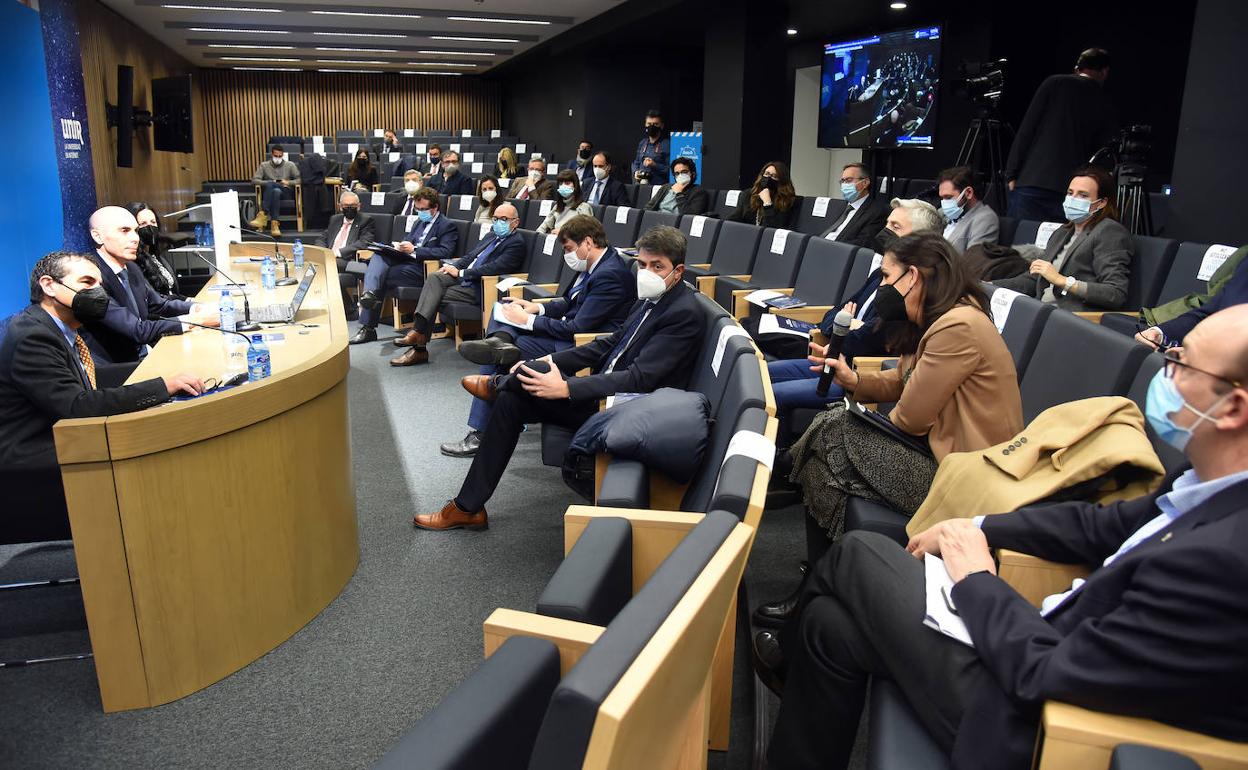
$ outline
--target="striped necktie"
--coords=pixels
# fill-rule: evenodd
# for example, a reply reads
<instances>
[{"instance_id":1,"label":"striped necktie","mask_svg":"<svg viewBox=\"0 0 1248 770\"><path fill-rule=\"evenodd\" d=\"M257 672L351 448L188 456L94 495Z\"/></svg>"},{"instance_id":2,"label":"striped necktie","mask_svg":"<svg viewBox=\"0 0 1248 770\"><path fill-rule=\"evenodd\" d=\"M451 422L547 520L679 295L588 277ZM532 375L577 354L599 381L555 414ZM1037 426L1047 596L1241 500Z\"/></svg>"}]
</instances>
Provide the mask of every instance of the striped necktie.
<instances>
[{"instance_id":1,"label":"striped necktie","mask_svg":"<svg viewBox=\"0 0 1248 770\"><path fill-rule=\"evenodd\" d=\"M84 369L88 380L92 389L96 389L96 375L94 362L90 352L86 344L81 335L75 335L74 346Z\"/></svg>"}]
</instances>

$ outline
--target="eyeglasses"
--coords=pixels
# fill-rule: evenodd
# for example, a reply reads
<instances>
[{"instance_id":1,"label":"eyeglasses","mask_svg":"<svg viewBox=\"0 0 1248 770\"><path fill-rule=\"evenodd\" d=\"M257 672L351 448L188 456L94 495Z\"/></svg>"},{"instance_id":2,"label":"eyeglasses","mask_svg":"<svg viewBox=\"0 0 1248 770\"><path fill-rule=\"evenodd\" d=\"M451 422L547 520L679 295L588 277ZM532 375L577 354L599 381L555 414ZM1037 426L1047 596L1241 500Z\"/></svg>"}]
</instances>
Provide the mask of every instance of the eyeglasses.
<instances>
[{"instance_id":1,"label":"eyeglasses","mask_svg":"<svg viewBox=\"0 0 1248 770\"><path fill-rule=\"evenodd\" d=\"M854 184L866 178L844 178L844 177L840 179L840 183L845 184Z\"/></svg>"},{"instance_id":2,"label":"eyeglasses","mask_svg":"<svg viewBox=\"0 0 1248 770\"><path fill-rule=\"evenodd\" d=\"M1173 379L1176 369L1181 367L1204 374L1229 384L1235 388L1244 387L1240 381L1224 377L1192 365L1182 360L1180 352L1173 350L1163 351L1164 362L1163 367L1164 374L1168 379Z\"/></svg>"},{"instance_id":3,"label":"eyeglasses","mask_svg":"<svg viewBox=\"0 0 1248 770\"><path fill-rule=\"evenodd\" d=\"M504 216L497 216L492 218L493 222L497 223L501 222L509 225L513 218Z\"/></svg>"}]
</instances>

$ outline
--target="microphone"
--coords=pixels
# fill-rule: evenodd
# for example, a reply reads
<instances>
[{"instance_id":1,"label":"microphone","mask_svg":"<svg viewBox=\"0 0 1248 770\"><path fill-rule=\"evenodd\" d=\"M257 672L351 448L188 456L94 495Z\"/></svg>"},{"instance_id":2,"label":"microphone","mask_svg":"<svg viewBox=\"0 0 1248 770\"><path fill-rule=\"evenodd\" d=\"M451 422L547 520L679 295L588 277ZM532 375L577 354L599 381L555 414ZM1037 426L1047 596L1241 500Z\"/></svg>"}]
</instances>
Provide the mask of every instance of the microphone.
<instances>
[{"instance_id":1,"label":"microphone","mask_svg":"<svg viewBox=\"0 0 1248 770\"><path fill-rule=\"evenodd\" d=\"M834 318L832 331L825 358L835 360L840 357L853 317L846 310L840 310ZM834 380L835 370L826 362L816 388L816 395L821 398L826 397L829 389Z\"/></svg>"},{"instance_id":2,"label":"microphone","mask_svg":"<svg viewBox=\"0 0 1248 770\"><path fill-rule=\"evenodd\" d=\"M229 227L240 231L267 238L275 244L274 259L282 262L284 267L284 277L274 282L276 286L296 285L299 281L290 276L289 261L283 257L277 247L280 242L272 236L261 231L244 228L231 224Z\"/></svg>"},{"instance_id":3,"label":"microphone","mask_svg":"<svg viewBox=\"0 0 1248 770\"><path fill-rule=\"evenodd\" d=\"M249 301L244 285L235 280L218 267L214 262L209 260L197 251L190 252L227 280L230 284L239 288L242 294L244 303L244 319L242 323L235 326L239 332L250 331L256 331L261 329L260 323L251 321Z\"/></svg>"},{"instance_id":4,"label":"microphone","mask_svg":"<svg viewBox=\"0 0 1248 770\"><path fill-rule=\"evenodd\" d=\"M217 327L185 321L180 322L190 326L200 328L213 330L223 334L233 334L241 337L250 344L252 339L249 336L238 331L233 331L224 329Z\"/></svg>"}]
</instances>

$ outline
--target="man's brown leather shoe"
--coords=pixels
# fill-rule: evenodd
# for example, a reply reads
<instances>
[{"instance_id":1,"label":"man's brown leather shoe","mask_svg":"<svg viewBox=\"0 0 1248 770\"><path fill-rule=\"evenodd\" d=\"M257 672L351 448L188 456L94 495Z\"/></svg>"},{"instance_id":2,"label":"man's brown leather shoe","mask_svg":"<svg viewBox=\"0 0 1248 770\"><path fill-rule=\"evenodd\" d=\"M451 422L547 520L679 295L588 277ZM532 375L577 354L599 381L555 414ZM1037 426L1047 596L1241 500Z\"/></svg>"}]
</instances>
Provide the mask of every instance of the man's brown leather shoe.
<instances>
[{"instance_id":1,"label":"man's brown leather shoe","mask_svg":"<svg viewBox=\"0 0 1248 770\"><path fill-rule=\"evenodd\" d=\"M422 348L426 346L428 342L428 336L414 329L401 338L395 338L393 345L400 347L418 347Z\"/></svg>"},{"instance_id":2,"label":"man's brown leather shoe","mask_svg":"<svg viewBox=\"0 0 1248 770\"><path fill-rule=\"evenodd\" d=\"M400 367L428 363L429 357L427 349L415 347L410 347L403 354L389 361L391 366Z\"/></svg>"},{"instance_id":3,"label":"man's brown leather shoe","mask_svg":"<svg viewBox=\"0 0 1248 770\"><path fill-rule=\"evenodd\" d=\"M478 512L472 513L464 511L458 507L453 498L439 512L431 514L419 514L414 516L413 523L415 527L430 530L436 530L465 529L477 531L488 529L488 517L484 508Z\"/></svg>"},{"instance_id":4,"label":"man's brown leather shoe","mask_svg":"<svg viewBox=\"0 0 1248 770\"><path fill-rule=\"evenodd\" d=\"M492 402L496 397L496 390L494 386L494 375L470 375L462 378L461 383L462 387L469 393L475 397L487 402Z\"/></svg>"}]
</instances>

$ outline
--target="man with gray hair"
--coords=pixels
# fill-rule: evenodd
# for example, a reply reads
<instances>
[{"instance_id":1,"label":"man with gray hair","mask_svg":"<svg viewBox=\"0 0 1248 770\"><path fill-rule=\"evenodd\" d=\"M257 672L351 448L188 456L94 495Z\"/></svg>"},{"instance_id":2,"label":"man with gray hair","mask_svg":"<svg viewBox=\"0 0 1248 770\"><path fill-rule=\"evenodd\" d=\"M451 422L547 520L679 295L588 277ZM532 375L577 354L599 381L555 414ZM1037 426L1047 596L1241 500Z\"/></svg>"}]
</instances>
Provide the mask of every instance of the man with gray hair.
<instances>
[{"instance_id":1,"label":"man with gray hair","mask_svg":"<svg viewBox=\"0 0 1248 770\"><path fill-rule=\"evenodd\" d=\"M874 237L875 252L882 254L896 240L914 233L927 231L941 233L948 222L941 211L931 204L919 199L907 199L893 198L890 203L892 211L888 216L884 228Z\"/></svg>"},{"instance_id":2,"label":"man with gray hair","mask_svg":"<svg viewBox=\"0 0 1248 770\"><path fill-rule=\"evenodd\" d=\"M353 316L358 316L358 311L346 290L360 281L357 275L347 272L348 263L356 258L357 252L368 248L369 244L377 240L375 229L375 221L372 216L361 212L359 195L350 191L344 191L340 197L340 213L331 217L325 231L317 238L316 245L330 249L336 258L344 304L349 320Z\"/></svg>"},{"instance_id":3,"label":"man with gray hair","mask_svg":"<svg viewBox=\"0 0 1248 770\"><path fill-rule=\"evenodd\" d=\"M872 247L875 235L884 225L888 215L888 208L884 198L874 193L872 176L861 162L844 165L840 179L840 192L848 204L840 215L821 236L826 239L868 248Z\"/></svg>"}]
</instances>

